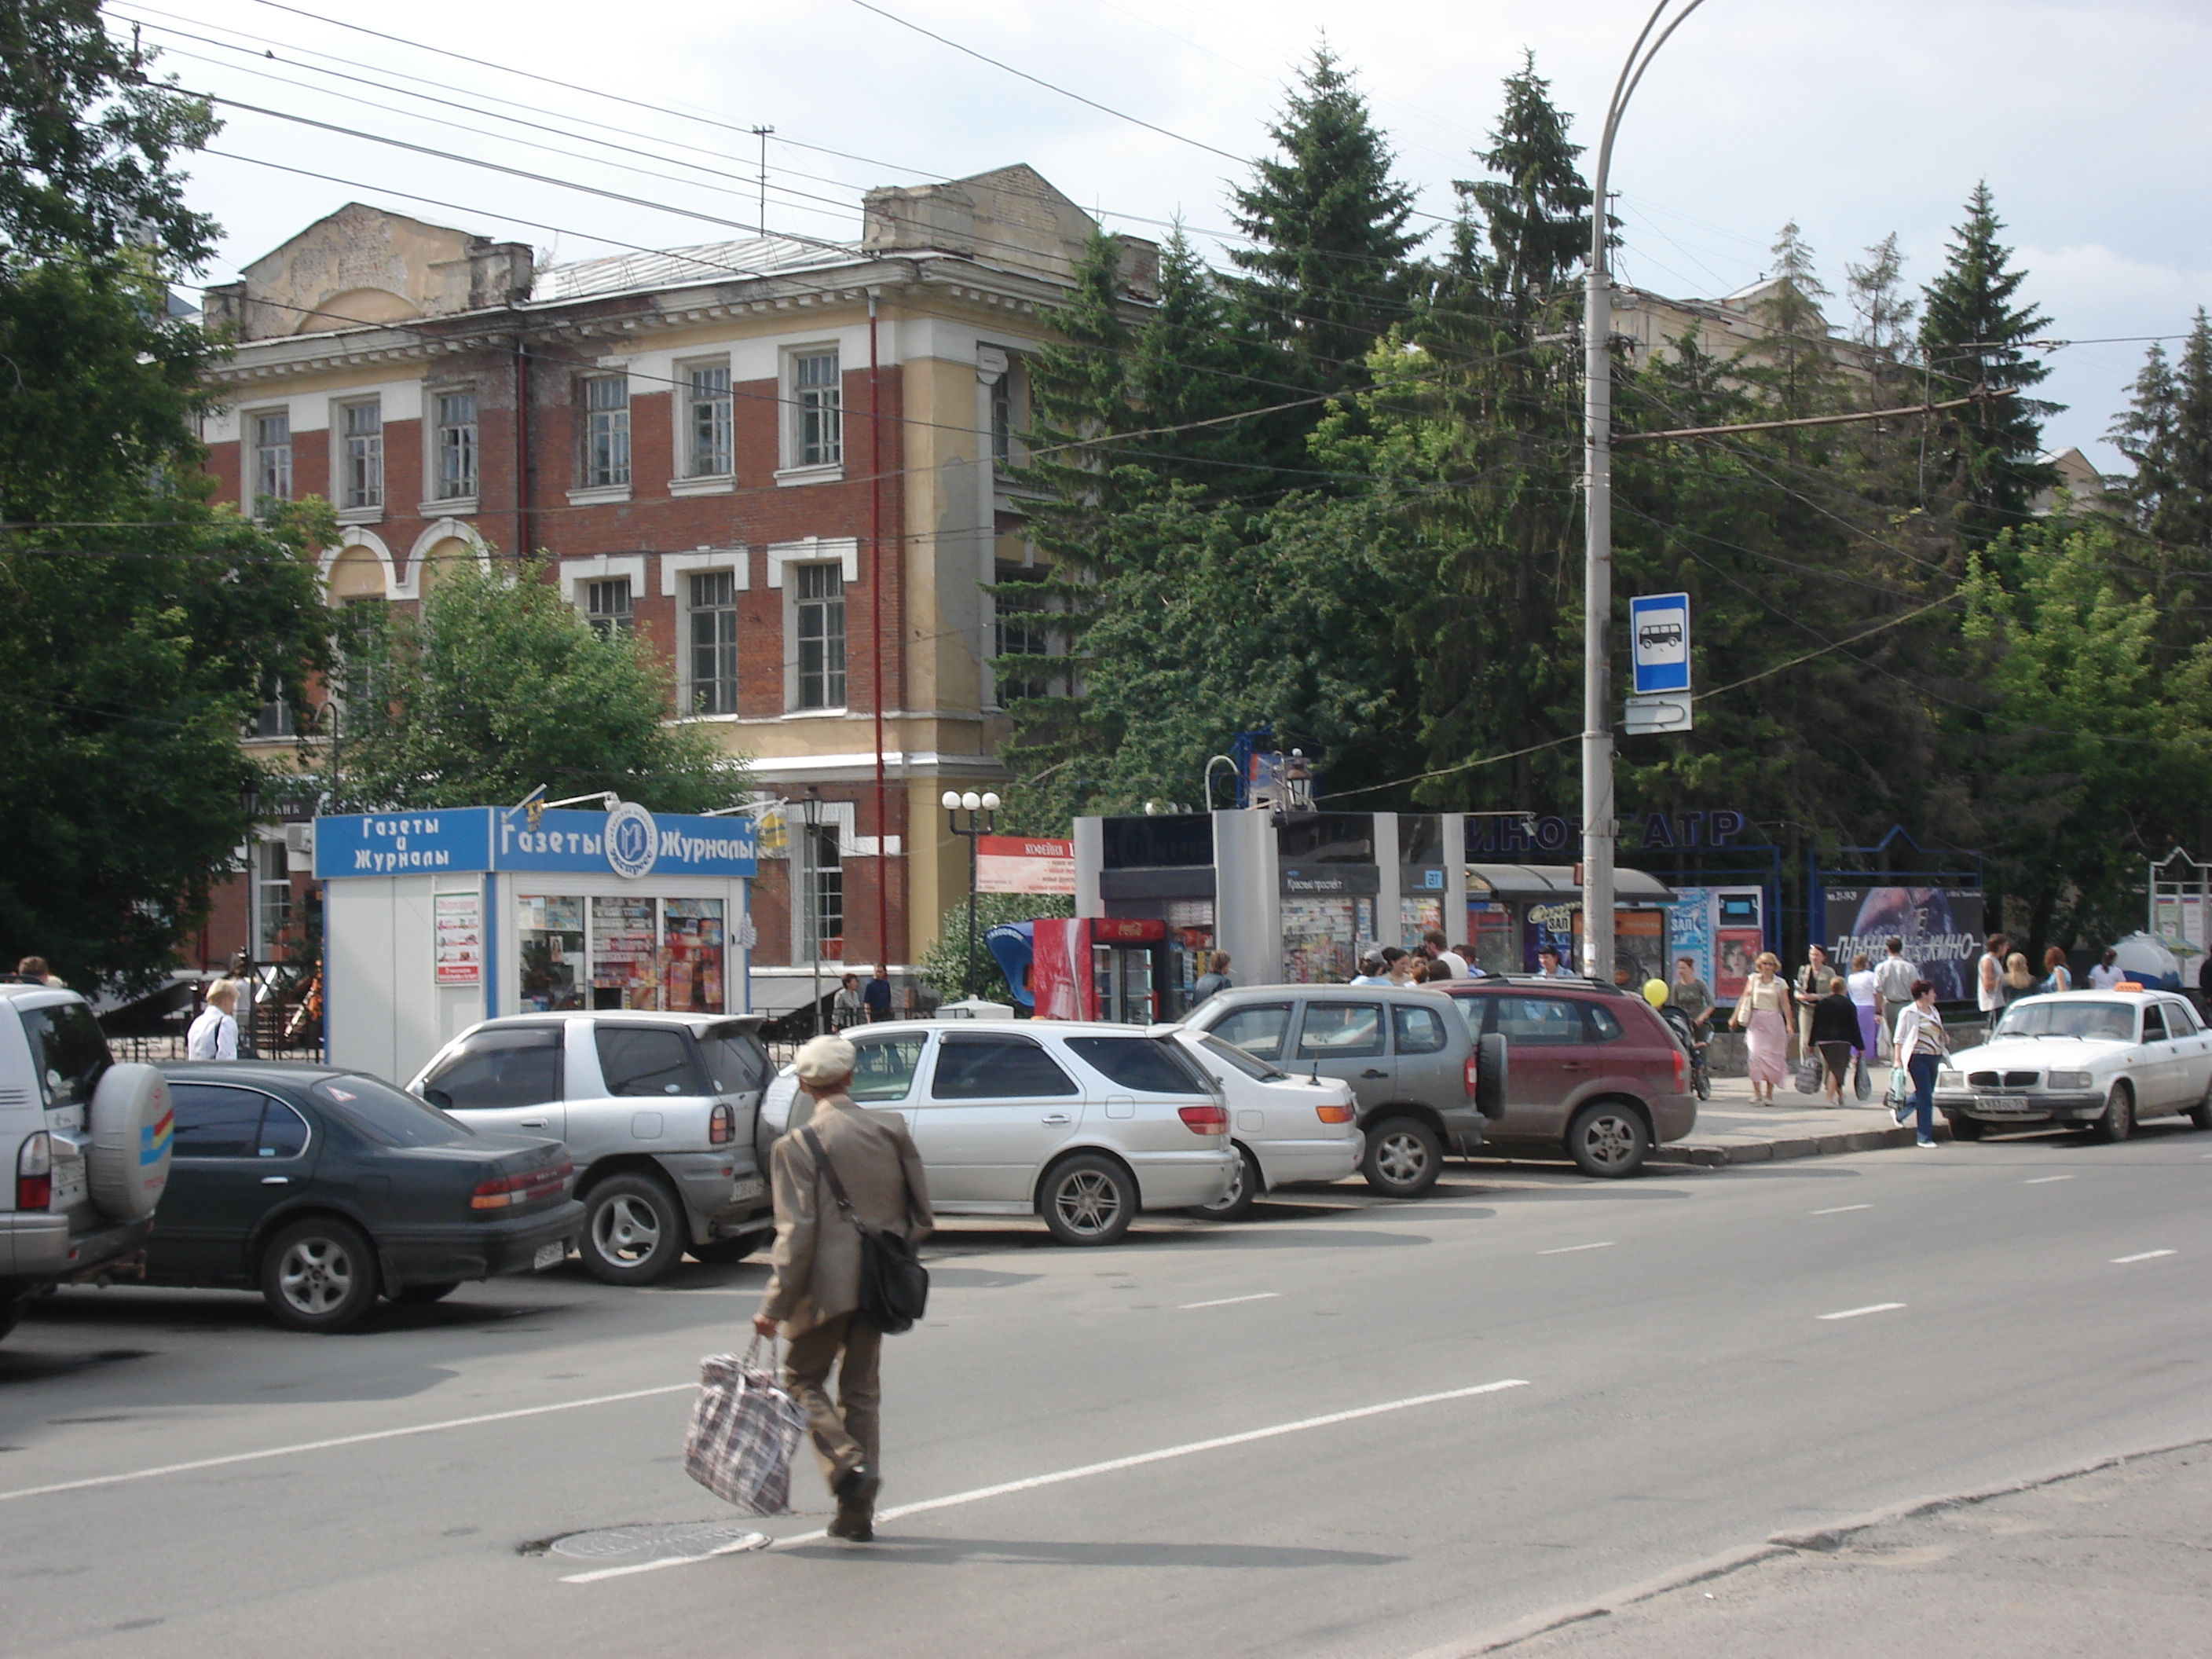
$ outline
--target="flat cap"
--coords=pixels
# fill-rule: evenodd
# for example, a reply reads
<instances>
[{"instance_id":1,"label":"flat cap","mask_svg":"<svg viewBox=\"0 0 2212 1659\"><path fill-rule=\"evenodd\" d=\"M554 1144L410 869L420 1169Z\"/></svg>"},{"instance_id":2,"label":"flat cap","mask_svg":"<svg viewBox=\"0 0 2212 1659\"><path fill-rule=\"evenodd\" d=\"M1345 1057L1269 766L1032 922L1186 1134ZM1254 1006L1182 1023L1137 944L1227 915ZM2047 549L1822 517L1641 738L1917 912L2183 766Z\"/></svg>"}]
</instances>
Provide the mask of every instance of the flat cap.
<instances>
[{"instance_id":1,"label":"flat cap","mask_svg":"<svg viewBox=\"0 0 2212 1659\"><path fill-rule=\"evenodd\" d=\"M841 1080L851 1077L856 1065L856 1053L853 1044L840 1036L819 1035L799 1048L793 1061L793 1072L800 1082L817 1085Z\"/></svg>"}]
</instances>

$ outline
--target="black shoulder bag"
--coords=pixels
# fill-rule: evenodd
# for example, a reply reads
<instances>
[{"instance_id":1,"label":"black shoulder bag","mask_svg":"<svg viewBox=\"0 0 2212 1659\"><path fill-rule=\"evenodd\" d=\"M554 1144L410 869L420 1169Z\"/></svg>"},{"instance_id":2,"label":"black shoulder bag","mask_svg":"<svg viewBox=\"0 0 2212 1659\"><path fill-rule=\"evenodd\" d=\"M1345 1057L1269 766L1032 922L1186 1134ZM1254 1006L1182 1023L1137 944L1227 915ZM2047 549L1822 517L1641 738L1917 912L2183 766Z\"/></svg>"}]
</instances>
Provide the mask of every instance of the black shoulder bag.
<instances>
[{"instance_id":1,"label":"black shoulder bag","mask_svg":"<svg viewBox=\"0 0 2212 1659\"><path fill-rule=\"evenodd\" d=\"M928 1274L912 1241L895 1232L871 1227L859 1219L834 1166L811 1126L799 1131L828 1182L839 1211L860 1235L861 1251L858 1317L885 1335L906 1332L924 1316L929 1285Z\"/></svg>"}]
</instances>

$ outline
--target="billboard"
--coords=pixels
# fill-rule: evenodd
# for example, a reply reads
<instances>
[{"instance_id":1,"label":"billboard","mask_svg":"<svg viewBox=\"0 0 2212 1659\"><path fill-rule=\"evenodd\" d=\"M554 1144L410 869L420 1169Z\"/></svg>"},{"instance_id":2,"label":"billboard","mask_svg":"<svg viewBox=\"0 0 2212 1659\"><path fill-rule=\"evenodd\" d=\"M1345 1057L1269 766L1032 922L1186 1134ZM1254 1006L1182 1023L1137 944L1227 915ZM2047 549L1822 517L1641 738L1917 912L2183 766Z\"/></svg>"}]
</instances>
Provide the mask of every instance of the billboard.
<instances>
[{"instance_id":1,"label":"billboard","mask_svg":"<svg viewBox=\"0 0 2212 1659\"><path fill-rule=\"evenodd\" d=\"M1936 987L1938 1001L1972 1001L1974 994L1973 967L1984 948L1984 895L1979 889L1870 884L1824 889L1824 915L1831 958L1847 965L1855 953L1863 952L1876 964L1885 957L1887 939L1901 938L1904 953Z\"/></svg>"},{"instance_id":2,"label":"billboard","mask_svg":"<svg viewBox=\"0 0 2212 1659\"><path fill-rule=\"evenodd\" d=\"M1016 836L981 836L976 854L975 890L979 892L1045 894L1073 894L1075 890L1074 851L1073 840Z\"/></svg>"}]
</instances>

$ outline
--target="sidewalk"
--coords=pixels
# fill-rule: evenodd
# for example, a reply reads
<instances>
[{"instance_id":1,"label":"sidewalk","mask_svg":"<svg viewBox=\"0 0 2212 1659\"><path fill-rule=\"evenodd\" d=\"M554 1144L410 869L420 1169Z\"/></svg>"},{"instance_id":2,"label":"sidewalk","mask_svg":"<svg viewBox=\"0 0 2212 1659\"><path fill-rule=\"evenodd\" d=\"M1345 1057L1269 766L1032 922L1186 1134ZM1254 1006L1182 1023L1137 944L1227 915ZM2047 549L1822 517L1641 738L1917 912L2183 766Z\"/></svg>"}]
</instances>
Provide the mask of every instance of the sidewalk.
<instances>
[{"instance_id":1,"label":"sidewalk","mask_svg":"<svg viewBox=\"0 0 2212 1659\"><path fill-rule=\"evenodd\" d=\"M1714 1078L1712 1099L1699 1103L1697 1125L1687 1138L1652 1150L1650 1162L1714 1166L1796 1158L1911 1146L1917 1136L1914 1127L1896 1127L1877 1094L1865 1105L1858 1105L1848 1091L1841 1109L1826 1107L1823 1096L1797 1094L1787 1082L1777 1091L1773 1105L1753 1104L1748 1079ZM1939 1141L1948 1139L1948 1129L1938 1114L1934 1134ZM1874 1076L1878 1088L1887 1079L1886 1066Z\"/></svg>"}]
</instances>

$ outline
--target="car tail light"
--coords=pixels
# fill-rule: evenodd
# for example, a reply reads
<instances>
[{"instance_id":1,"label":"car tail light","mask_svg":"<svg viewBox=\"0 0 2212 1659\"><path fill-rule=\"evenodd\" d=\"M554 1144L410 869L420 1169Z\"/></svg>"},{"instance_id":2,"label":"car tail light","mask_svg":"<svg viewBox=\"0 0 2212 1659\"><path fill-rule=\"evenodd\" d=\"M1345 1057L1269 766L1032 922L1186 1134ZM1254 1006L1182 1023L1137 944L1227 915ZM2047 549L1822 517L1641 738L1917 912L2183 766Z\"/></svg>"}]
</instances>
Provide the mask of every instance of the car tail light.
<instances>
[{"instance_id":1,"label":"car tail light","mask_svg":"<svg viewBox=\"0 0 2212 1659\"><path fill-rule=\"evenodd\" d=\"M734 1107L724 1102L714 1106L710 1114L708 1139L711 1145L720 1146L731 1142L735 1137L735 1118Z\"/></svg>"},{"instance_id":2,"label":"car tail light","mask_svg":"<svg viewBox=\"0 0 2212 1659\"><path fill-rule=\"evenodd\" d=\"M1687 1060L1680 1048L1676 1046L1672 1054L1675 1093L1686 1092Z\"/></svg>"},{"instance_id":3,"label":"car tail light","mask_svg":"<svg viewBox=\"0 0 2212 1659\"><path fill-rule=\"evenodd\" d=\"M1470 1053L1464 1064L1463 1080L1465 1097L1470 1103L1477 1101L1480 1094L1479 1078L1479 1051Z\"/></svg>"},{"instance_id":4,"label":"car tail light","mask_svg":"<svg viewBox=\"0 0 2212 1659\"><path fill-rule=\"evenodd\" d=\"M1226 1134L1229 1126L1227 1110L1220 1105L1186 1106L1178 1109L1179 1115L1193 1133L1203 1135Z\"/></svg>"},{"instance_id":5,"label":"car tail light","mask_svg":"<svg viewBox=\"0 0 2212 1659\"><path fill-rule=\"evenodd\" d=\"M42 1130L29 1134L21 1146L17 1161L15 1207L19 1211L43 1211L49 1207L52 1199L52 1152L49 1134Z\"/></svg>"},{"instance_id":6,"label":"car tail light","mask_svg":"<svg viewBox=\"0 0 2212 1659\"><path fill-rule=\"evenodd\" d=\"M560 1194L574 1173L572 1161L496 1177L480 1182L475 1188L470 1203L472 1209L485 1210L517 1206Z\"/></svg>"},{"instance_id":7,"label":"car tail light","mask_svg":"<svg viewBox=\"0 0 2212 1659\"><path fill-rule=\"evenodd\" d=\"M1317 1116L1322 1123L1340 1124L1351 1121L1354 1115L1353 1109L1349 1105L1335 1104L1325 1104L1316 1107Z\"/></svg>"}]
</instances>

